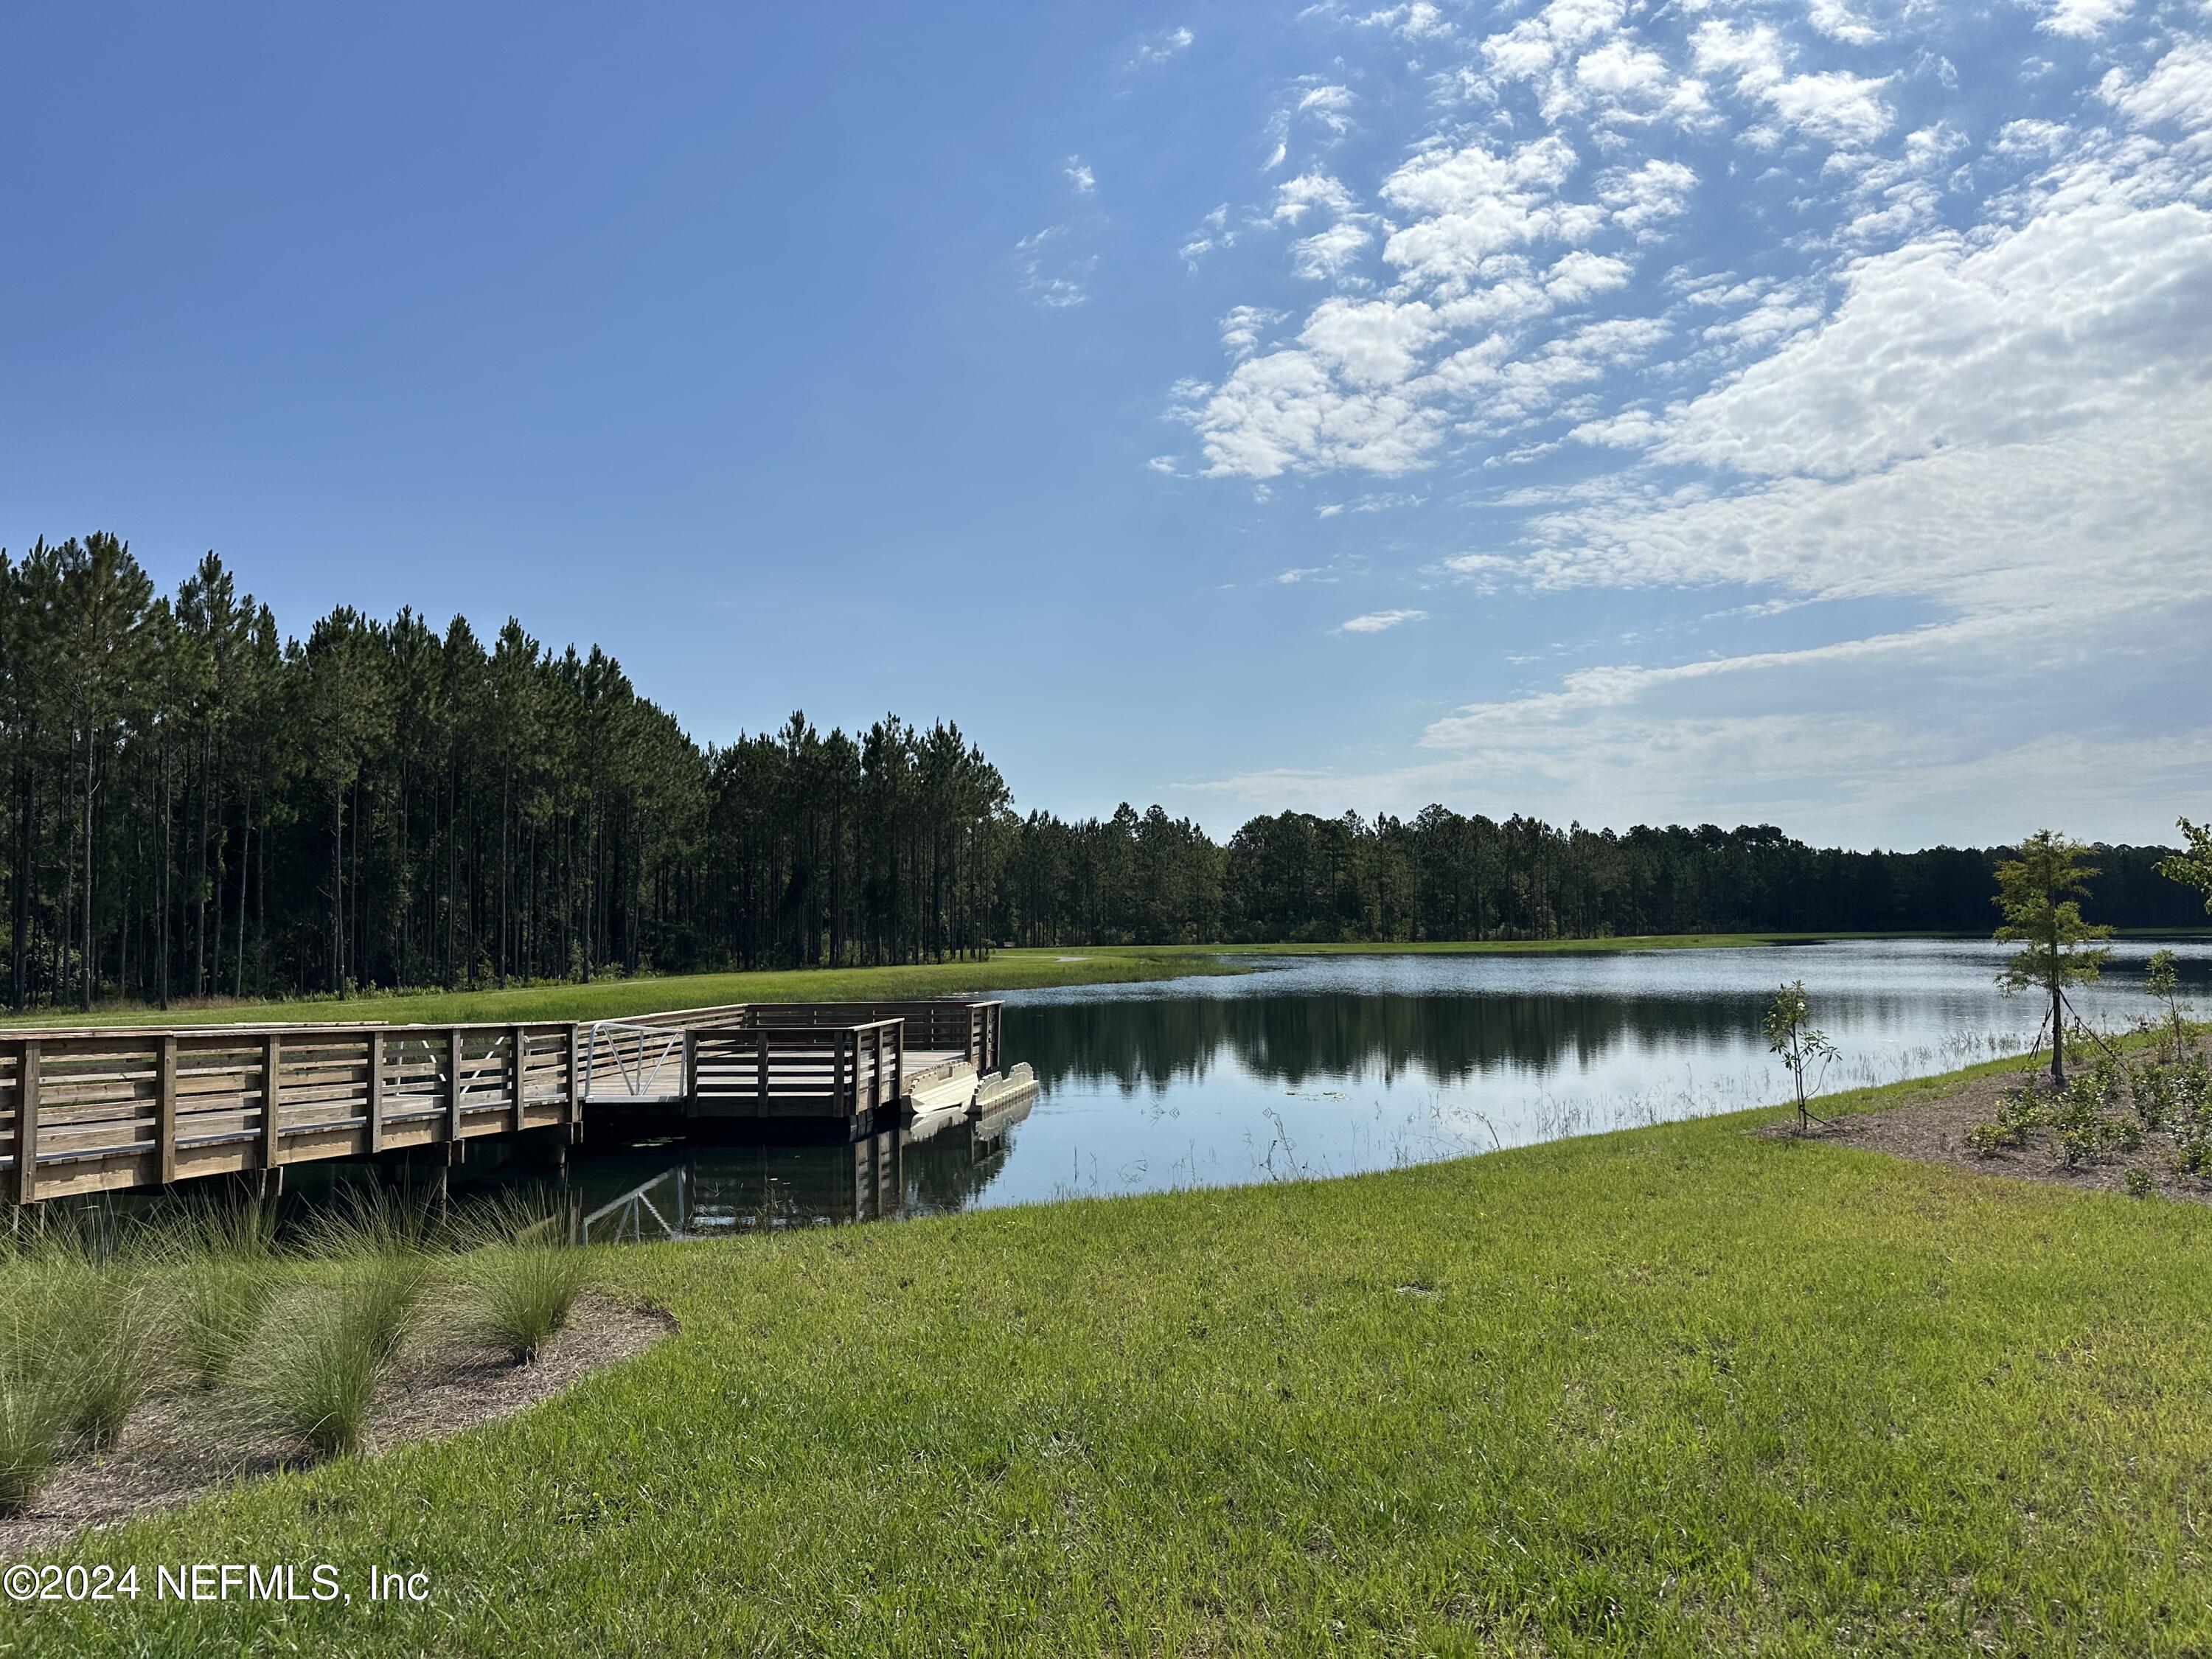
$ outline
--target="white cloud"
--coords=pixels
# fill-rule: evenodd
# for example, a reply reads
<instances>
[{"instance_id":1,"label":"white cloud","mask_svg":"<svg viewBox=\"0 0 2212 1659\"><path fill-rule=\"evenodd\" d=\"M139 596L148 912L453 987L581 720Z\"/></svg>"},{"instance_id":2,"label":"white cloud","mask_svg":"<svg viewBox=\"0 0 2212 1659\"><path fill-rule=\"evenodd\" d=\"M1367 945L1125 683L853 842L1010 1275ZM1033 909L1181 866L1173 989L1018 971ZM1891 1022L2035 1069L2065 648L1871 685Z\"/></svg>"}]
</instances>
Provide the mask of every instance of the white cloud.
<instances>
[{"instance_id":1,"label":"white cloud","mask_svg":"<svg viewBox=\"0 0 2212 1659\"><path fill-rule=\"evenodd\" d=\"M1615 222L1640 237L1654 232L1660 224L1683 213L1698 181L1696 173L1684 163L1654 158L1632 169L1617 168L1600 176L1599 198L1612 209Z\"/></svg>"},{"instance_id":2,"label":"white cloud","mask_svg":"<svg viewBox=\"0 0 2212 1659\"><path fill-rule=\"evenodd\" d=\"M1233 247L1237 240L1237 234L1227 228L1228 206L1225 203L1218 205L1204 216L1198 227L1178 249L1179 256L1194 270L1203 256L1219 247Z\"/></svg>"},{"instance_id":3,"label":"white cloud","mask_svg":"<svg viewBox=\"0 0 2212 1659\"><path fill-rule=\"evenodd\" d=\"M1693 51L1700 70L1732 78L1739 95L1766 104L1782 121L1812 137L1832 143L1868 143L1879 137L1893 121L1893 112L1880 96L1889 78L1871 78L1835 70L1792 76L1786 73L1781 39L1765 23L1741 29L1715 19L1700 24L1693 38Z\"/></svg>"},{"instance_id":4,"label":"white cloud","mask_svg":"<svg viewBox=\"0 0 2212 1659\"><path fill-rule=\"evenodd\" d=\"M1577 250L1563 256L1546 274L1545 287L1547 296L1562 305L1572 306L1597 295L1621 288L1628 283L1634 268L1620 258Z\"/></svg>"},{"instance_id":5,"label":"white cloud","mask_svg":"<svg viewBox=\"0 0 2212 1659\"><path fill-rule=\"evenodd\" d=\"M1266 479L1290 471L1354 467L1385 475L1408 472L1425 462L1441 441L1445 417L1400 389L1354 392L1337 385L1324 365L1307 351L1287 349L1253 357L1239 364L1220 386L1192 388L1179 412L1198 434L1209 474Z\"/></svg>"},{"instance_id":6,"label":"white cloud","mask_svg":"<svg viewBox=\"0 0 2212 1659\"><path fill-rule=\"evenodd\" d=\"M2100 94L2138 125L2172 124L2190 131L2212 126L2212 43L2191 41L2180 45L2163 58L2144 81L2134 84L2116 70L2100 87Z\"/></svg>"},{"instance_id":7,"label":"white cloud","mask_svg":"<svg viewBox=\"0 0 2212 1659\"><path fill-rule=\"evenodd\" d=\"M2042 0L2045 15L2037 24L2039 30L2081 40L2094 40L2100 37L2109 25L2127 15L2132 8L2132 0Z\"/></svg>"},{"instance_id":8,"label":"white cloud","mask_svg":"<svg viewBox=\"0 0 2212 1659\"><path fill-rule=\"evenodd\" d=\"M1665 61L1656 53L1617 38L1576 59L1575 77L1581 84L1603 93L1635 97L1646 96L1668 85L1672 76Z\"/></svg>"},{"instance_id":9,"label":"white cloud","mask_svg":"<svg viewBox=\"0 0 2212 1659\"><path fill-rule=\"evenodd\" d=\"M1643 659L1514 688L1498 656L1478 657L1465 707L1434 720L1413 763L1364 778L1281 769L1224 784L1295 801L1413 805L1462 787L1586 820L1626 810L1755 816L1867 834L1945 801L1970 826L2042 799L2090 799L2063 770L2121 753L2136 770L2110 799L2212 798L2212 722L2174 688L2202 678L2212 583L2212 53L2203 1L2021 0L2007 18L1911 0L1684 0L1682 6L1552 0L1477 40L1425 34L1413 52L1375 38L1412 21L1410 7L1332 15L1370 25L1324 73L1291 83L1269 134L1286 155L1357 112L1364 132L1251 204L1248 222L1290 233L1257 293L1281 301L1288 272L1327 286L1290 315L1224 331L1225 377L1177 393L1206 471L1255 480L1350 470L1393 478L1430 469L1441 508L1371 540L1405 572L1472 586L1523 627L1531 592L1636 592ZM1626 654L1614 624L1549 653ZM1377 610L1342 626L1376 633L1413 617ZM1308 497L1322 520L1376 507Z\"/></svg>"},{"instance_id":10,"label":"white cloud","mask_svg":"<svg viewBox=\"0 0 2212 1659\"><path fill-rule=\"evenodd\" d=\"M1391 206L1414 217L1386 240L1382 258L1410 280L1461 292L1482 276L1486 259L1539 240L1579 240L1589 233L1598 210L1560 204L1556 191L1577 165L1573 149L1555 137L1547 137L1500 155L1479 142L1450 150L1431 150L1402 165L1384 181L1381 194Z\"/></svg>"},{"instance_id":11,"label":"white cloud","mask_svg":"<svg viewBox=\"0 0 2212 1659\"><path fill-rule=\"evenodd\" d=\"M1219 338L1224 348L1233 358L1249 356L1257 348L1263 331L1285 319L1286 313L1279 310L1249 306L1237 306L1224 315L1219 323Z\"/></svg>"},{"instance_id":12,"label":"white cloud","mask_svg":"<svg viewBox=\"0 0 2212 1659\"><path fill-rule=\"evenodd\" d=\"M2164 391L2204 386L2212 372L2212 214L2179 203L2142 211L2104 201L2042 217L1979 248L1954 235L1936 235L1856 266L1832 321L1672 414L1659 456L1751 473L1844 477L1965 443L2002 443L2052 434L2130 410Z\"/></svg>"},{"instance_id":13,"label":"white cloud","mask_svg":"<svg viewBox=\"0 0 2212 1659\"><path fill-rule=\"evenodd\" d=\"M1449 37L1453 30L1432 0L1411 0L1411 3L1400 4L1371 12L1358 20L1364 26L1385 27L1408 41L1437 40Z\"/></svg>"},{"instance_id":14,"label":"white cloud","mask_svg":"<svg viewBox=\"0 0 2212 1659\"><path fill-rule=\"evenodd\" d=\"M1401 493L1383 493L1366 495L1349 501L1323 503L1316 508L1316 516L1323 519L1336 517L1346 513L1367 514L1423 505L1426 497Z\"/></svg>"},{"instance_id":15,"label":"white cloud","mask_svg":"<svg viewBox=\"0 0 2212 1659\"><path fill-rule=\"evenodd\" d=\"M1192 46L1194 37L1188 27L1178 27L1145 37L1138 45L1132 59L1133 66L1147 67L1167 62L1179 56Z\"/></svg>"},{"instance_id":16,"label":"white cloud","mask_svg":"<svg viewBox=\"0 0 2212 1659\"><path fill-rule=\"evenodd\" d=\"M2007 123L2001 128L1990 148L1997 155L2008 157L2043 158L2059 152L2072 138L2072 131L2062 123L2037 118L2020 118Z\"/></svg>"},{"instance_id":17,"label":"white cloud","mask_svg":"<svg viewBox=\"0 0 2212 1659\"><path fill-rule=\"evenodd\" d=\"M1844 0L1808 0L1808 20L1817 31L1828 37L1851 45L1869 45L1881 38L1880 30Z\"/></svg>"},{"instance_id":18,"label":"white cloud","mask_svg":"<svg viewBox=\"0 0 2212 1659\"><path fill-rule=\"evenodd\" d=\"M1334 297L1315 308L1298 339L1316 360L1328 365L1341 380L1359 387L1392 386L1408 378L1418 365L1420 352L1440 335L1444 326L1431 307L1423 302L1356 301Z\"/></svg>"},{"instance_id":19,"label":"white cloud","mask_svg":"<svg viewBox=\"0 0 2212 1659\"><path fill-rule=\"evenodd\" d=\"M1077 255L1069 249L1067 227L1053 225L1024 238L1015 246L1015 266L1021 290L1036 303L1048 309L1068 309L1088 302L1088 277L1096 263L1096 255Z\"/></svg>"},{"instance_id":20,"label":"white cloud","mask_svg":"<svg viewBox=\"0 0 2212 1659\"><path fill-rule=\"evenodd\" d=\"M1308 212L1317 210L1339 216L1358 210L1358 201L1340 181L1320 171L1310 171L1279 185L1272 217L1279 222L1297 226Z\"/></svg>"},{"instance_id":21,"label":"white cloud","mask_svg":"<svg viewBox=\"0 0 2212 1659\"><path fill-rule=\"evenodd\" d=\"M1347 131L1351 125L1350 112L1355 101L1353 95L1347 88L1333 83L1311 88L1301 95L1297 105L1297 112L1310 116L1339 135Z\"/></svg>"},{"instance_id":22,"label":"white cloud","mask_svg":"<svg viewBox=\"0 0 2212 1659\"><path fill-rule=\"evenodd\" d=\"M1345 634L1368 635L1383 632L1404 624L1426 620L1429 612L1417 609L1393 609L1371 612L1346 620L1335 631Z\"/></svg>"},{"instance_id":23,"label":"white cloud","mask_svg":"<svg viewBox=\"0 0 2212 1659\"><path fill-rule=\"evenodd\" d=\"M1340 278L1355 266L1373 240L1373 234L1362 222L1346 219L1294 243L1291 251L1293 273L1306 280L1333 281Z\"/></svg>"},{"instance_id":24,"label":"white cloud","mask_svg":"<svg viewBox=\"0 0 2212 1659\"><path fill-rule=\"evenodd\" d=\"M1063 166L1063 172L1076 194L1088 194L1095 192L1097 185L1092 169L1078 156L1071 156Z\"/></svg>"}]
</instances>

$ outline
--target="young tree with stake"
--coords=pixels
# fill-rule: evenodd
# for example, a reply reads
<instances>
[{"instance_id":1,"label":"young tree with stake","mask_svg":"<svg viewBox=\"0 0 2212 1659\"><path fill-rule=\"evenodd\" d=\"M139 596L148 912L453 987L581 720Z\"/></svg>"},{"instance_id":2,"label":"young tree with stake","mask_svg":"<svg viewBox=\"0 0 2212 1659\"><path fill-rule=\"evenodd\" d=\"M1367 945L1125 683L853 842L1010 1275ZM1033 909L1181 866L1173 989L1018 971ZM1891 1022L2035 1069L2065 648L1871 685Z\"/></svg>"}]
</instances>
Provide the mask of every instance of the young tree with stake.
<instances>
[{"instance_id":1,"label":"young tree with stake","mask_svg":"<svg viewBox=\"0 0 2212 1659\"><path fill-rule=\"evenodd\" d=\"M1809 998L1802 980L1780 987L1763 1019L1771 1052L1778 1055L1793 1079L1801 1134L1808 1132L1809 1125L1808 1099L1817 1090L1827 1067L1840 1053L1825 1034L1810 1024ZM1817 1064L1820 1071L1808 1085L1808 1073Z\"/></svg>"},{"instance_id":2,"label":"young tree with stake","mask_svg":"<svg viewBox=\"0 0 2212 1659\"><path fill-rule=\"evenodd\" d=\"M1999 864L1996 872L2000 890L1996 901L2005 920L1995 934L1996 940L2021 945L1997 979L2004 995L2031 989L2048 995L2052 1045L2051 1069L2054 1088L2064 1088L2063 1030L2066 986L2095 981L2112 952L2096 942L2112 937L2112 927L2083 921L2079 903L2097 869L2084 863L2085 846L2047 830L2038 831L2020 845L2018 858Z\"/></svg>"},{"instance_id":3,"label":"young tree with stake","mask_svg":"<svg viewBox=\"0 0 2212 1659\"><path fill-rule=\"evenodd\" d=\"M2171 1051L2177 1059L2181 1052L2184 1032L2183 1006L2179 1000L2179 956L2171 947L2156 951L2148 960L2145 984L2148 994L2165 1003L2167 1011Z\"/></svg>"}]
</instances>

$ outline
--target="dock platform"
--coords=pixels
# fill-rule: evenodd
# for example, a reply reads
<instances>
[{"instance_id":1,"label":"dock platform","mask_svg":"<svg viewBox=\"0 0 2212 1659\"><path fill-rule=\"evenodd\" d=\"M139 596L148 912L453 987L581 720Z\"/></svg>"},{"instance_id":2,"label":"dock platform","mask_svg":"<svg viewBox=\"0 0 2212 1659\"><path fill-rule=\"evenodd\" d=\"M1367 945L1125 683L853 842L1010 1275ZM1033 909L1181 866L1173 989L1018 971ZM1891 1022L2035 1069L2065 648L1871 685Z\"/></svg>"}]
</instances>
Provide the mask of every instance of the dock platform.
<instances>
[{"instance_id":1,"label":"dock platform","mask_svg":"<svg viewBox=\"0 0 2212 1659\"><path fill-rule=\"evenodd\" d=\"M442 1149L452 1162L477 1139L519 1136L578 1143L588 1128L624 1139L647 1133L769 1133L802 1126L829 1139L856 1139L918 1112L981 1110L1009 1097L1000 1055L1001 1004L983 999L905 1002L732 1005L603 1022L424 1026L380 1024L155 1026L0 1030L0 1199L21 1205L79 1194L162 1187L208 1176L258 1173L273 1183L289 1164Z\"/></svg>"}]
</instances>

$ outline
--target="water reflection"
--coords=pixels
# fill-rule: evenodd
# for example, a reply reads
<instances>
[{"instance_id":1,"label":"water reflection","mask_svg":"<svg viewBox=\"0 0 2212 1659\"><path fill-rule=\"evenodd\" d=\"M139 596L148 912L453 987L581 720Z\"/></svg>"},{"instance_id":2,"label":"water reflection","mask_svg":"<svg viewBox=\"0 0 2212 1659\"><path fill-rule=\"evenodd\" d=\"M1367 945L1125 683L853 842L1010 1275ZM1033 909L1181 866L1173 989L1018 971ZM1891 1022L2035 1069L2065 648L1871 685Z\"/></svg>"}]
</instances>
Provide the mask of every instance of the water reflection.
<instances>
[{"instance_id":1,"label":"water reflection","mask_svg":"<svg viewBox=\"0 0 2212 1659\"><path fill-rule=\"evenodd\" d=\"M644 1147L578 1160L562 1200L574 1229L594 1243L712 1236L928 1214L966 1207L989 1186L1011 1149L1015 1126L1030 1115L1030 1101L1025 1100L975 1120L945 1113L842 1146Z\"/></svg>"},{"instance_id":2,"label":"water reflection","mask_svg":"<svg viewBox=\"0 0 2212 1659\"><path fill-rule=\"evenodd\" d=\"M2026 1049L2037 1033L2041 1006L1996 994L2000 947L1977 942L1867 941L1820 945L1563 957L1404 956L1285 959L1263 974L1019 993L1006 999L1006 1054L1032 1065L1041 1084L1031 1107L978 1124L948 1118L841 1147L590 1147L570 1165L568 1196L581 1216L652 1182L653 1212L685 1234L725 1235L1087 1195L1347 1174L1774 1102L1784 1088L1759 1025L1778 981L1804 978L1820 1023L1844 1051L1833 1086L1885 1082ZM2104 981L2078 997L2083 1013L2112 1028L2151 1009L2140 982L2152 942L2128 941ZM2212 1004L2212 939L2183 942L2185 993L2201 1009ZM633 1208L631 1233L653 1237L654 1221Z\"/></svg>"},{"instance_id":3,"label":"water reflection","mask_svg":"<svg viewBox=\"0 0 2212 1659\"><path fill-rule=\"evenodd\" d=\"M1871 1051L2002 1052L2031 1038L2041 1009L2034 999L2002 1000L1993 987L2000 949L1979 942L1881 941L1749 951L1635 953L1573 958L1397 957L1278 959L1265 976L1015 994L1006 1013L1006 1050L1030 1061L1044 1085L1165 1094L1206 1080L1219 1068L1298 1090L1319 1082L1395 1085L1410 1078L1447 1087L1496 1073L1584 1072L1624 1054L1652 1056L1735 1048L1755 1037L1778 981L1803 976L1814 994L1820 1023ZM2076 993L2084 1014L2117 1025L2150 1006L2140 990L2144 962L2156 942L2124 941L2103 982ZM2212 945L2182 942L2184 986L2201 1000L2212 985Z\"/></svg>"},{"instance_id":4,"label":"water reflection","mask_svg":"<svg viewBox=\"0 0 2212 1659\"><path fill-rule=\"evenodd\" d=\"M1718 1042L1758 1022L1765 1000L1757 995L1604 997L1600 995L1316 994L1280 990L1249 998L1059 1004L1008 1011L1008 1051L1029 1059L1046 1085L1116 1084L1131 1093L1203 1082L1220 1065L1296 1089L1320 1081L1395 1083L1410 1074L1442 1085L1502 1066L1540 1070L1566 1063L1583 1064L1622 1046L1651 1047L1685 1041Z\"/></svg>"}]
</instances>

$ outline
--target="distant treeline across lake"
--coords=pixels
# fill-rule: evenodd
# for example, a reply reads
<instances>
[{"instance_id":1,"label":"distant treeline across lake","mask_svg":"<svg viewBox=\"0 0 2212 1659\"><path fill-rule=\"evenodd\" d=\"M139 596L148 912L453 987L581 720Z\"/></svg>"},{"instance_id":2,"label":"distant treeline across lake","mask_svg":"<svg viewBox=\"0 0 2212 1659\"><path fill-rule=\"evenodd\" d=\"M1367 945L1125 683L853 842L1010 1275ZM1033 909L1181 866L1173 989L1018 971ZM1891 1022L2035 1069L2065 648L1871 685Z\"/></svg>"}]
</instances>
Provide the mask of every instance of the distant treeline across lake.
<instances>
[{"instance_id":1,"label":"distant treeline across lake","mask_svg":"<svg viewBox=\"0 0 2212 1659\"><path fill-rule=\"evenodd\" d=\"M104 533L0 558L0 854L5 1000L13 1007L311 992L353 986L459 986L607 973L927 960L980 952L996 943L1431 941L1707 932L1987 930L1998 848L1860 853L1807 847L1770 825L1592 831L1431 807L1412 818L1255 817L1224 844L1158 808L1078 821L1016 810L1007 781L956 727L884 719L860 733L817 731L802 717L725 747L696 744L599 649L550 651L511 619L488 641L457 617L441 631L410 610L385 623L341 607L292 638L211 554L172 597L161 595L122 542ZM2152 872L2165 848L2103 847L2089 915L2124 927L2202 924L2197 896Z\"/></svg>"}]
</instances>

